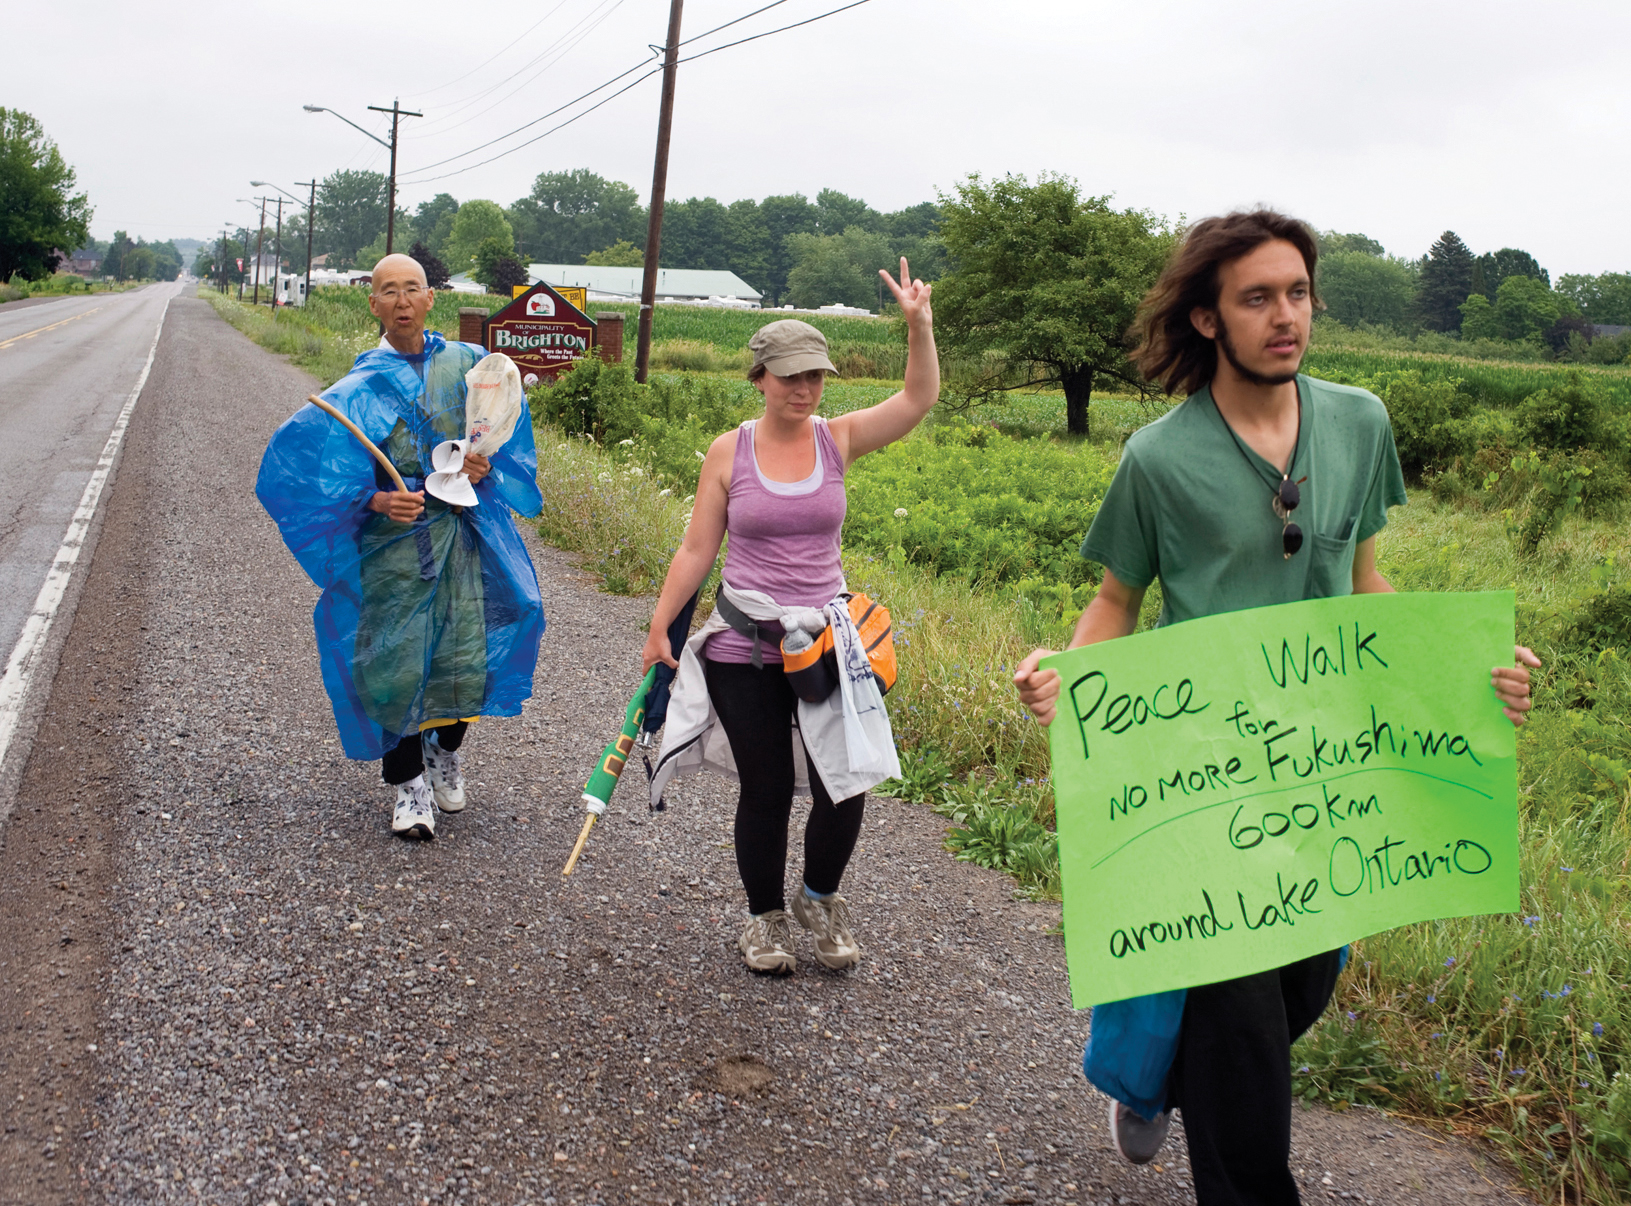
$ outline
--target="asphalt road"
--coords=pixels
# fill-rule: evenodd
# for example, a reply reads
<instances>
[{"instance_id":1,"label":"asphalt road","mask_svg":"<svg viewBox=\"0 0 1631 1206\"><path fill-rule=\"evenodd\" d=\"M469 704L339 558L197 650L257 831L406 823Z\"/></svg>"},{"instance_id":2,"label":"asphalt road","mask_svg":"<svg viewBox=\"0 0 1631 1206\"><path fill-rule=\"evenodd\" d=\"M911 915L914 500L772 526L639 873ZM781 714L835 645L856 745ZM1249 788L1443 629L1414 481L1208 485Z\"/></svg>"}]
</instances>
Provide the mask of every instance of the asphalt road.
<instances>
[{"instance_id":1,"label":"asphalt road","mask_svg":"<svg viewBox=\"0 0 1631 1206\"><path fill-rule=\"evenodd\" d=\"M182 286L178 283L152 286L127 293L20 301L0 308L0 450L7 452L7 470L0 474L0 658L13 650L115 425L147 361L166 304ZM6 817L18 767L26 751L41 694L33 692L34 709L18 715L9 692L0 701L0 757L0 822ZM28 644L34 653L28 675L47 684L78 589L64 598L45 641ZM90 528L79 554L86 561L92 555L98 527ZM20 722L13 741L10 726L14 714Z\"/></svg>"},{"instance_id":2,"label":"asphalt road","mask_svg":"<svg viewBox=\"0 0 1631 1206\"><path fill-rule=\"evenodd\" d=\"M342 758L320 680L309 616L315 597L251 494L265 439L314 383L249 343L193 298L173 302L11 816L0 836L0 1203L563 1203L1191 1203L1180 1134L1154 1165L1134 1170L1108 1151L1100 1099L1078 1071L1088 1017L1069 1008L1055 907L1014 901L1006 878L953 862L942 847L943 823L920 807L874 799L846 886L866 955L852 974L825 973L806 956L797 976L767 981L744 971L734 948L742 910L730 843L731 789L706 777L685 782L664 814L647 813L636 782L623 785L571 881L559 877L582 815L577 791L639 677L638 650L651 601L601 596L564 556L529 538L550 618L533 699L521 718L481 722L465 744L472 804L427 845L393 840L378 769ZM1293 1163L1308 1197L1398 1203L1510 1199L1508 1183L1479 1152L1368 1113L1297 1112Z\"/></svg>"}]
</instances>

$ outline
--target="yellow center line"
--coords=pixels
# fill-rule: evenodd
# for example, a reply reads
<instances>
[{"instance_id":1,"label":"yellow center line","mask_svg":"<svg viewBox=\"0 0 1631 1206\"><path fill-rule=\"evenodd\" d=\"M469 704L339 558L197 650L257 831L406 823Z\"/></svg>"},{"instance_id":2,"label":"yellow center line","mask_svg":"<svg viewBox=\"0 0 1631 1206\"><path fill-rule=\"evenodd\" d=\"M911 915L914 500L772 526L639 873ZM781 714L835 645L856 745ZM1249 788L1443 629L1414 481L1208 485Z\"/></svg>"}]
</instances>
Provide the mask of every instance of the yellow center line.
<instances>
[{"instance_id":1,"label":"yellow center line","mask_svg":"<svg viewBox=\"0 0 1631 1206\"><path fill-rule=\"evenodd\" d=\"M20 341L57 328L75 320L85 317L98 311L105 306L98 306L57 322L0 342L0 351Z\"/></svg>"}]
</instances>

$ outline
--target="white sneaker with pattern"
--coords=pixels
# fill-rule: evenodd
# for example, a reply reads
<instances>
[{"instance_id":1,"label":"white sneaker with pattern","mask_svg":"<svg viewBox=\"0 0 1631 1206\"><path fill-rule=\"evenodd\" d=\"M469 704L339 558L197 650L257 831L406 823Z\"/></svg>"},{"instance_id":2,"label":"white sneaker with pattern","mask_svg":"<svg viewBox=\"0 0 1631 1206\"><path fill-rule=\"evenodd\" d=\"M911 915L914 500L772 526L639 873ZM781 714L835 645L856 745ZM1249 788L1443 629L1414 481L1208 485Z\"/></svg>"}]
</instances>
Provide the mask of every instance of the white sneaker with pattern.
<instances>
[{"instance_id":1,"label":"white sneaker with pattern","mask_svg":"<svg viewBox=\"0 0 1631 1206\"><path fill-rule=\"evenodd\" d=\"M392 831L399 836L430 839L435 837L435 808L430 787L426 784L424 776L420 775L409 782L398 786L398 794L392 822Z\"/></svg>"},{"instance_id":2,"label":"white sneaker with pattern","mask_svg":"<svg viewBox=\"0 0 1631 1206\"><path fill-rule=\"evenodd\" d=\"M442 812L455 813L463 810L466 804L465 787L458 752L442 750L433 727L422 736L422 752L425 774L437 806Z\"/></svg>"}]
</instances>

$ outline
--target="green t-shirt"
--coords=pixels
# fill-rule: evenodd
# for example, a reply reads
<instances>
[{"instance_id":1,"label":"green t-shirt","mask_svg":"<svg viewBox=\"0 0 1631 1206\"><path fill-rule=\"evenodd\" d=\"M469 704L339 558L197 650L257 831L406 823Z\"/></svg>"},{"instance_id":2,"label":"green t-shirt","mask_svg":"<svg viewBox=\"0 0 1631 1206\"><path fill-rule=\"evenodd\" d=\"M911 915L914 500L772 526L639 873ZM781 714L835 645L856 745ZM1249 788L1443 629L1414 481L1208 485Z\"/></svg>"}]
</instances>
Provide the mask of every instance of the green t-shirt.
<instances>
[{"instance_id":1,"label":"green t-shirt","mask_svg":"<svg viewBox=\"0 0 1631 1206\"><path fill-rule=\"evenodd\" d=\"M1282 522L1271 506L1282 473L1233 437L1206 387L1129 438L1116 473L1083 544L1082 557L1105 565L1123 584L1142 589L1159 577L1165 601L1159 624L1268 605L1350 594L1355 547L1385 527L1388 508L1408 501L1386 409L1371 392L1298 375L1302 431L1290 477L1302 480L1300 503L1292 517L1305 534L1302 549L1288 560L1283 555Z\"/></svg>"}]
</instances>

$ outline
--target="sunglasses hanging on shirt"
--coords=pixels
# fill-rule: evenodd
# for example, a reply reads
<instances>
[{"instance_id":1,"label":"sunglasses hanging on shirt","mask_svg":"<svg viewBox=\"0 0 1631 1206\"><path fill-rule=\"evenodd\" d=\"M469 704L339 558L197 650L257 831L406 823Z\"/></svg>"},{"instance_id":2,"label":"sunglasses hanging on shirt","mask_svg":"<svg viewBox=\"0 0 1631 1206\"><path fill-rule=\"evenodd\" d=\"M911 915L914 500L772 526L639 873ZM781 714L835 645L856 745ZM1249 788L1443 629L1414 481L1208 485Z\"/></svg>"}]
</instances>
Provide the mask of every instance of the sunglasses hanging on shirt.
<instances>
[{"instance_id":1,"label":"sunglasses hanging on shirt","mask_svg":"<svg viewBox=\"0 0 1631 1206\"><path fill-rule=\"evenodd\" d=\"M1282 522L1282 547L1284 559L1288 560L1299 551L1303 543L1304 535L1299 525L1291 520L1291 513L1300 505L1300 485L1308 480L1306 475L1294 481L1290 476L1290 471L1294 470L1301 440L1301 403L1299 397L1299 418L1297 435L1291 459L1271 497L1271 506L1274 513ZM1256 467L1243 444L1221 412L1213 398L1214 407L1219 417L1247 464L1256 472Z\"/></svg>"}]
</instances>

